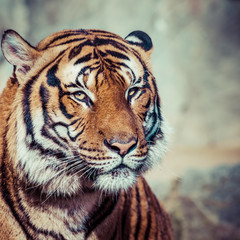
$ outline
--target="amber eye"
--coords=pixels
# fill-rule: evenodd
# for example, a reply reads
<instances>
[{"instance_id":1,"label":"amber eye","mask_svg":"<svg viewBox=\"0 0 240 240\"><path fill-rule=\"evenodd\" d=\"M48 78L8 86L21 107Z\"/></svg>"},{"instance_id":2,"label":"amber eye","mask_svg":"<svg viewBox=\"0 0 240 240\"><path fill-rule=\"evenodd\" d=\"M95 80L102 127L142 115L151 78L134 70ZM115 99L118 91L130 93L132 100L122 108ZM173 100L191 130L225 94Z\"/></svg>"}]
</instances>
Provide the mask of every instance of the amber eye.
<instances>
[{"instance_id":1,"label":"amber eye","mask_svg":"<svg viewBox=\"0 0 240 240\"><path fill-rule=\"evenodd\" d=\"M86 95L86 94L80 91L76 91L78 92L73 93L74 96L77 100L82 101L85 99Z\"/></svg>"},{"instance_id":2,"label":"amber eye","mask_svg":"<svg viewBox=\"0 0 240 240\"><path fill-rule=\"evenodd\" d=\"M134 88L129 89L128 94L128 100L130 101L140 90L140 88L136 87L132 87Z\"/></svg>"},{"instance_id":3,"label":"amber eye","mask_svg":"<svg viewBox=\"0 0 240 240\"><path fill-rule=\"evenodd\" d=\"M74 99L81 102L85 102L88 106L92 105L92 101L91 100L87 95L87 94L82 91L78 91L73 93Z\"/></svg>"}]
</instances>

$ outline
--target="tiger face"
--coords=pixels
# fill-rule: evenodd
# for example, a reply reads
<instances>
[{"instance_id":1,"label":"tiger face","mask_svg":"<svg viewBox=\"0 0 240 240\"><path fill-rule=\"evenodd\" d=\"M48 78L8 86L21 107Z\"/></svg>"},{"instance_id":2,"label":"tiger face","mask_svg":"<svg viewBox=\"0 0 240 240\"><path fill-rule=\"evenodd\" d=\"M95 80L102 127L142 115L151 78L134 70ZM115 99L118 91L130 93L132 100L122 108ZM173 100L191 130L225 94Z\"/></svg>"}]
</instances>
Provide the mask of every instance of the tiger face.
<instances>
[{"instance_id":1,"label":"tiger face","mask_svg":"<svg viewBox=\"0 0 240 240\"><path fill-rule=\"evenodd\" d=\"M69 30L56 33L41 41L36 47L32 47L15 32L11 30L4 33L2 48L4 55L9 62L15 66L14 77L17 81L19 86L14 97L13 112L9 120L9 131L8 135L10 154L19 178L31 186L39 186L44 193L62 195L72 195L87 189L98 189L105 192L116 193L123 189L126 190L136 182L137 177L151 168L156 160L153 155L158 155L157 159L161 158L166 149L166 140L165 125L160 112L160 102L151 68L149 61L152 48L152 41L146 33L138 31L133 32L124 39L109 32L93 30Z\"/></svg>"}]
</instances>

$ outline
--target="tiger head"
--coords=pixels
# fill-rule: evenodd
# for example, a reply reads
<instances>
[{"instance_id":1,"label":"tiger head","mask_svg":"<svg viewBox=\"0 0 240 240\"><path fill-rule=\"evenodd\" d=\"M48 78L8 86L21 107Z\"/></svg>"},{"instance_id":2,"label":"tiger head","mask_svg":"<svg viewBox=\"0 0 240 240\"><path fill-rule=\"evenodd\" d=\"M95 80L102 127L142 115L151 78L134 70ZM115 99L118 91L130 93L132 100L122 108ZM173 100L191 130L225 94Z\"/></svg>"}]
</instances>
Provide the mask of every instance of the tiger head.
<instances>
[{"instance_id":1,"label":"tiger head","mask_svg":"<svg viewBox=\"0 0 240 240\"><path fill-rule=\"evenodd\" d=\"M151 39L146 33L139 31L132 32L124 39L112 33L96 30L67 30L53 34L40 42L36 47L31 46L13 30L9 30L4 33L2 44L2 50L5 57L14 67L13 78L17 80L18 87L13 98L12 112L8 124L9 128L7 136L11 159L20 179L33 186L40 186L43 192L48 194L73 195L85 189L98 189L105 192L116 193L123 189L126 190L133 185L138 177L152 167L155 161L161 158L166 149L166 140L165 123L160 112L160 101L150 63L150 56L153 48Z\"/></svg>"}]
</instances>

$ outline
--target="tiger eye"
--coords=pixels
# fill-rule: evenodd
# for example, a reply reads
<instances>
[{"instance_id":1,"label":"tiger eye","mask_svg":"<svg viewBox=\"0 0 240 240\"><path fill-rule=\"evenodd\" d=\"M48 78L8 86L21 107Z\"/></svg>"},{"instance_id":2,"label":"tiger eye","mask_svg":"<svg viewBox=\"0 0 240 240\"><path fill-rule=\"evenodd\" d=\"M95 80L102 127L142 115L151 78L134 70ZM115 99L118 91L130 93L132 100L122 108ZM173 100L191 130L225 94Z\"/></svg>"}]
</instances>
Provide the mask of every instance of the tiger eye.
<instances>
[{"instance_id":1,"label":"tiger eye","mask_svg":"<svg viewBox=\"0 0 240 240\"><path fill-rule=\"evenodd\" d=\"M129 96L131 96L135 94L136 90L137 89L131 89L129 93Z\"/></svg>"},{"instance_id":2,"label":"tiger eye","mask_svg":"<svg viewBox=\"0 0 240 240\"><path fill-rule=\"evenodd\" d=\"M81 101L85 99L85 93L81 92L78 92L74 93L74 96L76 99Z\"/></svg>"},{"instance_id":3,"label":"tiger eye","mask_svg":"<svg viewBox=\"0 0 240 240\"><path fill-rule=\"evenodd\" d=\"M134 96L139 90L139 88L135 87L131 89L130 89L128 93L128 97L130 97L130 98Z\"/></svg>"}]
</instances>

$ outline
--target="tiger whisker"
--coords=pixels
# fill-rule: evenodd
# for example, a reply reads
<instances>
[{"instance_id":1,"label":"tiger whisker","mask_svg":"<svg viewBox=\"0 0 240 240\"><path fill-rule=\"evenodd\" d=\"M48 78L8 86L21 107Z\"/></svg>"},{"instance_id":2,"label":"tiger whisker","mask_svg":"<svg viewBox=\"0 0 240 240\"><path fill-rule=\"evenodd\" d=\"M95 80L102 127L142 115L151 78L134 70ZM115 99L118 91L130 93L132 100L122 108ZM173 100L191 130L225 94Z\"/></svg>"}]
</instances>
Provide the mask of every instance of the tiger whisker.
<instances>
[{"instance_id":1,"label":"tiger whisker","mask_svg":"<svg viewBox=\"0 0 240 240\"><path fill-rule=\"evenodd\" d=\"M68 172L70 168L72 168L76 165L78 165L80 167L84 165L78 162L75 162L76 159L72 159L72 161L68 161L68 163L74 162L76 164L71 164L70 166L66 167L66 163L62 163L59 165L55 167L59 167L58 168L62 166L63 166L63 169L61 171L55 170L57 171L56 174L55 174L52 176L51 177L45 185L45 186L50 183L53 179L61 175L64 171ZM32 186L26 188L26 190L30 190L38 187L42 185L42 183L39 183L39 184Z\"/></svg>"}]
</instances>

